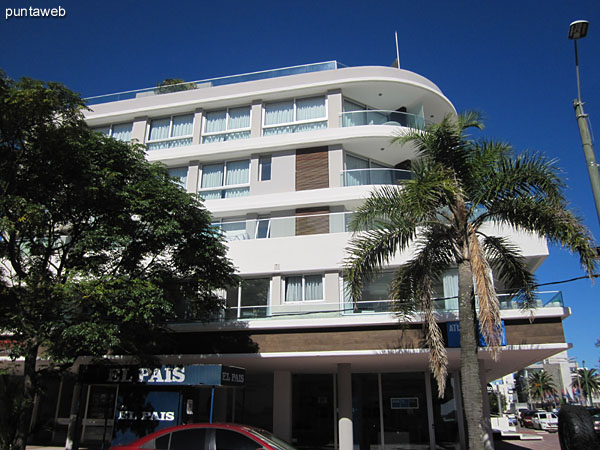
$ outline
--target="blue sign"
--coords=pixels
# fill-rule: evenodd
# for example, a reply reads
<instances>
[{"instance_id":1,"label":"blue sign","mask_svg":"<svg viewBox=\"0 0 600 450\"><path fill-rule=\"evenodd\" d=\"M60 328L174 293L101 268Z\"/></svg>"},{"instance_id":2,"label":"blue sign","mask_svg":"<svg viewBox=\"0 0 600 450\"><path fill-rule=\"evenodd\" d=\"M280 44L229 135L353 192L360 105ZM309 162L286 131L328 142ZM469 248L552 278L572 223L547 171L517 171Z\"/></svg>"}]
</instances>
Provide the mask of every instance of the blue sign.
<instances>
[{"instance_id":1,"label":"blue sign","mask_svg":"<svg viewBox=\"0 0 600 450\"><path fill-rule=\"evenodd\" d=\"M453 321L451 322L446 322L446 326L448 338L448 348L460 348L460 323L457 321ZM501 340L501 345L503 346L507 345L506 336L505 325L503 319L501 322L502 333ZM483 337L480 332L479 325L478 326L478 345L481 347L486 347L485 339Z\"/></svg>"}]
</instances>

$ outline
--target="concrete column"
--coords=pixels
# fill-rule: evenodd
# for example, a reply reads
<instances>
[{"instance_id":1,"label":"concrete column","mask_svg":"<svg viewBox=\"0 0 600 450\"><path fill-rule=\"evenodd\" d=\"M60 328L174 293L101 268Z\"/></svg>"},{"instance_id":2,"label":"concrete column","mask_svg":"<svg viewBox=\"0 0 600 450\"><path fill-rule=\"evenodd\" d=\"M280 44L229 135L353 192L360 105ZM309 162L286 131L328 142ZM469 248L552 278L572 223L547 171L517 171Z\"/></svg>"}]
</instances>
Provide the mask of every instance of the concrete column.
<instances>
[{"instance_id":1,"label":"concrete column","mask_svg":"<svg viewBox=\"0 0 600 450\"><path fill-rule=\"evenodd\" d=\"M192 193L194 194L197 192L199 179L199 161L190 161L188 166L187 181L186 189L188 193Z\"/></svg>"},{"instance_id":2,"label":"concrete column","mask_svg":"<svg viewBox=\"0 0 600 450\"><path fill-rule=\"evenodd\" d=\"M338 128L341 126L340 124L342 109L342 93L340 89L328 91L327 95L328 123L328 128Z\"/></svg>"},{"instance_id":3,"label":"concrete column","mask_svg":"<svg viewBox=\"0 0 600 450\"><path fill-rule=\"evenodd\" d=\"M352 404L352 389L351 364L338 364L337 370L338 402L338 412L339 450L353 450L354 445L353 442Z\"/></svg>"},{"instance_id":4,"label":"concrete column","mask_svg":"<svg viewBox=\"0 0 600 450\"><path fill-rule=\"evenodd\" d=\"M256 137L260 137L262 134L262 100L254 100L251 106L251 136L252 138Z\"/></svg>"},{"instance_id":5,"label":"concrete column","mask_svg":"<svg viewBox=\"0 0 600 450\"><path fill-rule=\"evenodd\" d=\"M339 187L342 185L341 180L341 173L344 168L343 153L343 149L341 145L337 144L335 145L329 146L328 156L329 172L329 187Z\"/></svg>"},{"instance_id":6,"label":"concrete column","mask_svg":"<svg viewBox=\"0 0 600 450\"><path fill-rule=\"evenodd\" d=\"M192 144L201 144L201 135L202 121L203 113L202 109L197 109L195 110L193 126Z\"/></svg>"},{"instance_id":7,"label":"concrete column","mask_svg":"<svg viewBox=\"0 0 600 450\"><path fill-rule=\"evenodd\" d=\"M140 143L145 143L146 132L148 120L147 117L138 117L134 119L132 127L131 140Z\"/></svg>"},{"instance_id":8,"label":"concrete column","mask_svg":"<svg viewBox=\"0 0 600 450\"><path fill-rule=\"evenodd\" d=\"M291 372L287 371L274 371L273 400L273 433L288 442L292 441L292 379Z\"/></svg>"}]
</instances>

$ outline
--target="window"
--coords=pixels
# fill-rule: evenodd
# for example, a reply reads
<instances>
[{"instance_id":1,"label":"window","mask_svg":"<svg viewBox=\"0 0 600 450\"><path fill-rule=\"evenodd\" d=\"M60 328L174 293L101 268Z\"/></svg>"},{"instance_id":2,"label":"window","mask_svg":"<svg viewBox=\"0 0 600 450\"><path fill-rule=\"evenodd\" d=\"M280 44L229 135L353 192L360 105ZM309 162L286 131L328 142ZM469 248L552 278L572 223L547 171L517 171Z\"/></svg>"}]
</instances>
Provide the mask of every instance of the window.
<instances>
[{"instance_id":1,"label":"window","mask_svg":"<svg viewBox=\"0 0 600 450\"><path fill-rule=\"evenodd\" d=\"M320 129L327 128L327 118L325 97L311 97L313 98L298 99L266 104L264 108L265 109L263 129L263 135L267 136L271 135L309 131Z\"/></svg>"},{"instance_id":2,"label":"window","mask_svg":"<svg viewBox=\"0 0 600 450\"><path fill-rule=\"evenodd\" d=\"M259 161L259 181L267 181L271 180L271 166L272 160L271 155L263 155L265 156L260 156Z\"/></svg>"},{"instance_id":3,"label":"window","mask_svg":"<svg viewBox=\"0 0 600 450\"><path fill-rule=\"evenodd\" d=\"M180 185L181 187L185 189L187 184L187 176L188 168L186 167L179 167L177 168L168 168L168 172L169 176L176 178L176 183Z\"/></svg>"},{"instance_id":4,"label":"window","mask_svg":"<svg viewBox=\"0 0 600 450\"><path fill-rule=\"evenodd\" d=\"M308 301L317 300L323 300L323 275L289 276L285 278L284 289L284 297L286 302Z\"/></svg>"},{"instance_id":5,"label":"window","mask_svg":"<svg viewBox=\"0 0 600 450\"><path fill-rule=\"evenodd\" d=\"M132 123L127 123L123 124L119 124L93 128L94 131L110 136L117 140L126 142L131 140L132 127Z\"/></svg>"},{"instance_id":6,"label":"window","mask_svg":"<svg viewBox=\"0 0 600 450\"><path fill-rule=\"evenodd\" d=\"M187 450L192 449L203 450L205 447L205 443L206 429L202 428L192 428L187 430L175 431L171 435L169 450Z\"/></svg>"},{"instance_id":7,"label":"window","mask_svg":"<svg viewBox=\"0 0 600 450\"><path fill-rule=\"evenodd\" d=\"M345 165L346 169L343 173L343 186L349 186L370 185L393 184L397 172L402 173L402 171L398 171L377 163L368 159L360 158L346 153L345 158Z\"/></svg>"},{"instance_id":8,"label":"window","mask_svg":"<svg viewBox=\"0 0 600 450\"><path fill-rule=\"evenodd\" d=\"M270 237L271 227L271 221L269 217L263 217L258 218L256 226L256 230L255 237L257 239L264 239Z\"/></svg>"},{"instance_id":9,"label":"window","mask_svg":"<svg viewBox=\"0 0 600 450\"><path fill-rule=\"evenodd\" d=\"M245 107L231 108L225 110L209 112L205 113L204 130L202 141L204 143L218 142L230 140L244 139L250 137L250 105Z\"/></svg>"},{"instance_id":10,"label":"window","mask_svg":"<svg viewBox=\"0 0 600 450\"><path fill-rule=\"evenodd\" d=\"M262 445L250 438L238 432L232 430L216 429L215 432L215 446L216 450L256 450L262 448Z\"/></svg>"},{"instance_id":11,"label":"window","mask_svg":"<svg viewBox=\"0 0 600 450\"><path fill-rule=\"evenodd\" d=\"M268 314L268 309L270 293L270 286L271 282L270 278L258 278L254 279L244 279L239 286L234 287L227 290L226 300L227 310L227 318L233 319L238 318L249 318L266 317Z\"/></svg>"},{"instance_id":12,"label":"window","mask_svg":"<svg viewBox=\"0 0 600 450\"><path fill-rule=\"evenodd\" d=\"M239 219L231 219L223 220L214 224L221 229L223 233L224 237L226 241L241 240L245 240L250 238L246 230L246 223L245 219L241 218Z\"/></svg>"},{"instance_id":13,"label":"window","mask_svg":"<svg viewBox=\"0 0 600 450\"><path fill-rule=\"evenodd\" d=\"M193 124L194 114L174 116L169 118L155 119L151 121L148 136L147 145L149 150L170 148L184 146L192 144Z\"/></svg>"},{"instance_id":14,"label":"window","mask_svg":"<svg viewBox=\"0 0 600 450\"><path fill-rule=\"evenodd\" d=\"M232 161L221 163L203 165L200 188L198 193L206 200L239 197L249 195L249 160L244 160L240 161Z\"/></svg>"}]
</instances>

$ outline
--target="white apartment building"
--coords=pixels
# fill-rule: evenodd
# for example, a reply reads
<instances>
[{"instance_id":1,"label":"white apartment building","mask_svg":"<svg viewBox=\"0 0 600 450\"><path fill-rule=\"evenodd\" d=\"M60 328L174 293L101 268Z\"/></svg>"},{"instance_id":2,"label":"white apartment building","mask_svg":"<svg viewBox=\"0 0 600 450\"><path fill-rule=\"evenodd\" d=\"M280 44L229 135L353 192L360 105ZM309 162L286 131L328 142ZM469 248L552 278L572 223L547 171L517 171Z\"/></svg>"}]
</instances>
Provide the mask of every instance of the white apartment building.
<instances>
[{"instance_id":1,"label":"white apartment building","mask_svg":"<svg viewBox=\"0 0 600 450\"><path fill-rule=\"evenodd\" d=\"M193 88L169 93L157 88L91 99L91 111L85 113L89 126L118 138L147 144L147 159L164 163L189 193L201 196L228 241L229 255L245 283L226 292L226 312L215 322L189 322L173 324L179 345L176 353L160 356L164 365L221 364L245 369L245 387L213 390L191 386L176 390L179 408L174 422L215 420L240 422L263 427L302 448L382 449L387 448L466 448L460 392L459 350L454 344L453 322L457 322L457 274L450 270L439 287L439 314L448 345L449 375L445 396L439 399L428 368L428 350L423 346L422 321L418 316L400 328L387 295L388 272L364 289L364 296L356 305L348 302L344 294L343 262L349 237L348 224L353 211L378 185L393 184L410 177L410 161L416 156L413 147L389 144L393 134L456 114L455 108L434 83L412 72L391 67L341 67L336 61L192 83ZM570 314L559 294L553 294L535 313L534 322L507 299L501 303L507 343L497 363L481 349L482 385L567 349L561 321ZM82 414L82 443L91 442L118 432L123 388L113 384L85 384ZM536 269L548 254L545 241L531 235L490 225L489 231L510 237L521 249L532 269ZM411 257L410 252L396 256L390 269L400 266ZM56 422L64 425L66 407L56 407ZM161 420L156 427L175 424Z\"/></svg>"}]
</instances>

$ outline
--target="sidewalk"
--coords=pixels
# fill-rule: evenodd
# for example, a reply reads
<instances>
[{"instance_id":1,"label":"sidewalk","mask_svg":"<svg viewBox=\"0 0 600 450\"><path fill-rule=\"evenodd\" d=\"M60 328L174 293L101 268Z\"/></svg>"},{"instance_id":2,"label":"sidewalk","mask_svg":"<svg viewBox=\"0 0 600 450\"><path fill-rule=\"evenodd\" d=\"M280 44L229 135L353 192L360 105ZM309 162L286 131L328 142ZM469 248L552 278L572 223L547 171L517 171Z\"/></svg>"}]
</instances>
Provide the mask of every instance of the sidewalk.
<instances>
[{"instance_id":1,"label":"sidewalk","mask_svg":"<svg viewBox=\"0 0 600 450\"><path fill-rule=\"evenodd\" d=\"M522 450L526 449L531 450L560 450L560 445L558 437L558 433L550 433L543 431L534 431L532 430L519 428L518 431L524 434L535 434L543 437L543 440L497 440L494 442L495 446L495 450Z\"/></svg>"}]
</instances>

